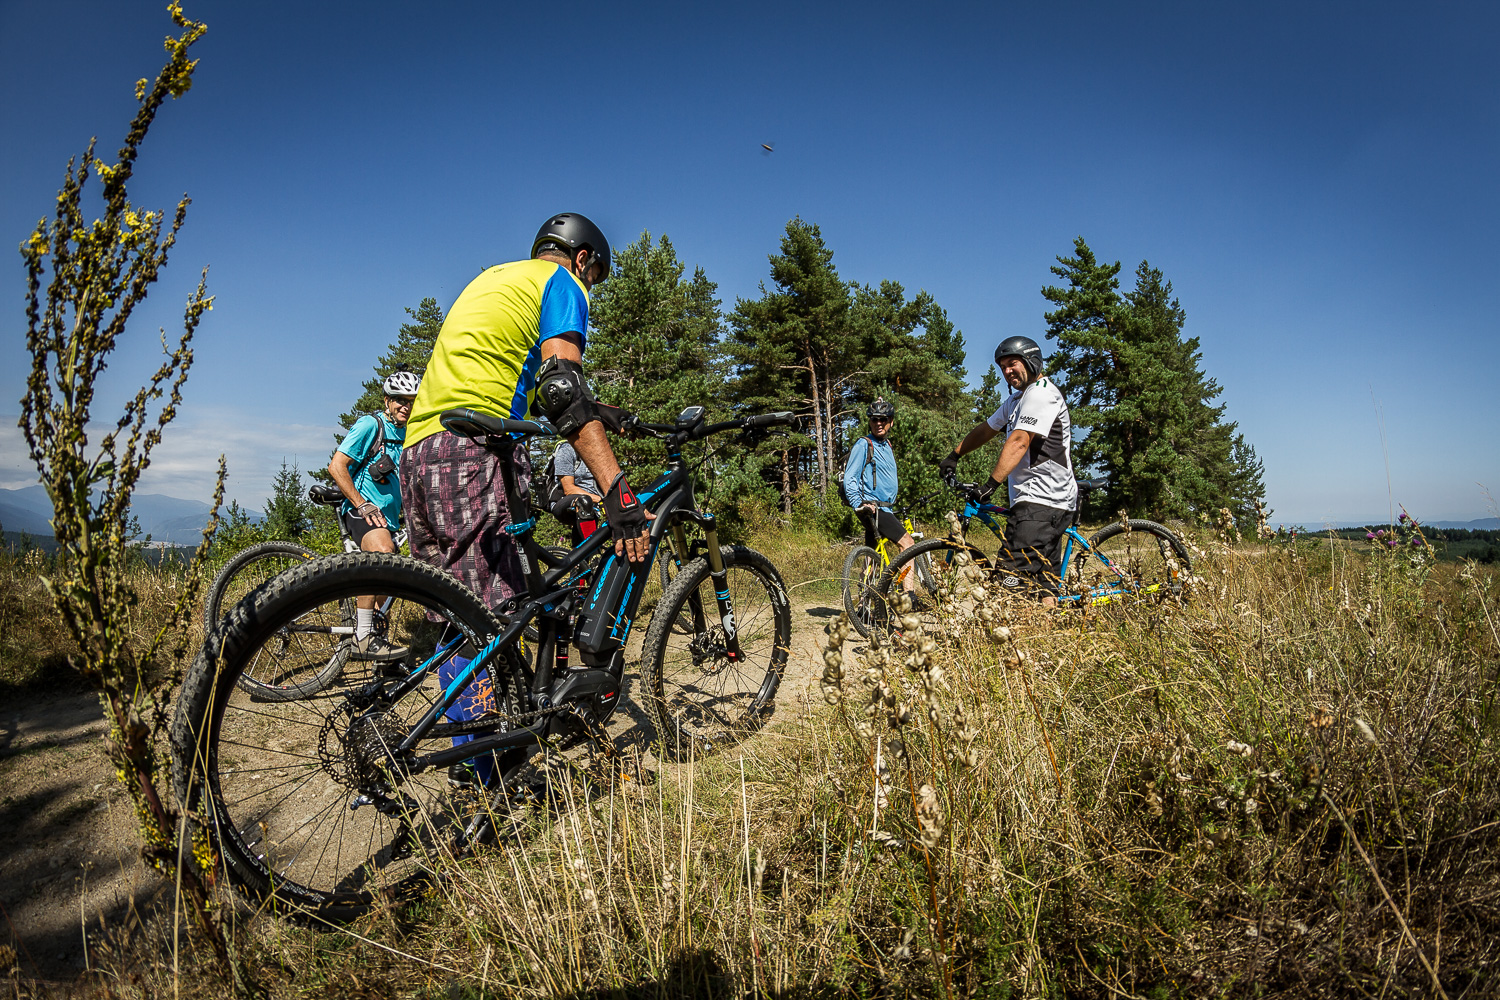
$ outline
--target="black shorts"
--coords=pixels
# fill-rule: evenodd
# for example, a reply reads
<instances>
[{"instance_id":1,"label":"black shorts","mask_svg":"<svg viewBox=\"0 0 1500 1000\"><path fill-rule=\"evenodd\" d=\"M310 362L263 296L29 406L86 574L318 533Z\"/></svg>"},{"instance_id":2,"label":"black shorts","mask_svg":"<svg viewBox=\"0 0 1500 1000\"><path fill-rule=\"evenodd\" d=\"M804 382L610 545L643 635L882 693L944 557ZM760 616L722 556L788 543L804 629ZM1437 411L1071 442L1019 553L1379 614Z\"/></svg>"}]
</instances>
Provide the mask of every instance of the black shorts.
<instances>
[{"instance_id":1,"label":"black shorts","mask_svg":"<svg viewBox=\"0 0 1500 1000\"><path fill-rule=\"evenodd\" d=\"M878 508L877 514L873 519L868 511L862 508L857 508L856 513L865 529L865 544L871 548L876 548L877 535L897 544L906 532L903 525L889 509Z\"/></svg>"},{"instance_id":2,"label":"black shorts","mask_svg":"<svg viewBox=\"0 0 1500 1000\"><path fill-rule=\"evenodd\" d=\"M368 523L363 516L358 515L352 508L342 515L343 524L356 544L362 545L364 535L375 528ZM398 527L392 526L387 521L387 527L379 530L388 530L394 534Z\"/></svg>"},{"instance_id":3,"label":"black shorts","mask_svg":"<svg viewBox=\"0 0 1500 1000\"><path fill-rule=\"evenodd\" d=\"M1063 533L1072 524L1074 512L1024 500L1010 508L1002 547L998 555L1001 585L1008 588L1029 589L1038 597L1058 594L1060 590L1060 563Z\"/></svg>"}]
</instances>

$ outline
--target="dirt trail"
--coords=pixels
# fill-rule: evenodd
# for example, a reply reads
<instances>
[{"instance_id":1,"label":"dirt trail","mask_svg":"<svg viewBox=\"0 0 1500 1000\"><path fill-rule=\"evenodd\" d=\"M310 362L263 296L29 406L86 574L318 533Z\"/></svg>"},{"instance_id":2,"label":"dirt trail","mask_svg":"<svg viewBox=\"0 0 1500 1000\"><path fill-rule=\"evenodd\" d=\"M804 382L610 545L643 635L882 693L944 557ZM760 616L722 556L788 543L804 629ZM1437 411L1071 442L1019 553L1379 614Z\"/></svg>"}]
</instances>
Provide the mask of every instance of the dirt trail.
<instances>
[{"instance_id":1,"label":"dirt trail","mask_svg":"<svg viewBox=\"0 0 1500 1000\"><path fill-rule=\"evenodd\" d=\"M12 703L0 712L0 937L0 941L17 948L23 976L67 982L85 970L85 940L97 941L102 927L114 927L165 885L141 863L132 806L115 778L102 746L107 729L96 694L67 693L38 696ZM820 699L816 687L824 627L839 611L831 601L793 601L793 650L778 695L773 727L800 718ZM634 733L649 725L631 700L609 727L619 743L634 743ZM626 683L638 681L632 671Z\"/></svg>"}]
</instances>

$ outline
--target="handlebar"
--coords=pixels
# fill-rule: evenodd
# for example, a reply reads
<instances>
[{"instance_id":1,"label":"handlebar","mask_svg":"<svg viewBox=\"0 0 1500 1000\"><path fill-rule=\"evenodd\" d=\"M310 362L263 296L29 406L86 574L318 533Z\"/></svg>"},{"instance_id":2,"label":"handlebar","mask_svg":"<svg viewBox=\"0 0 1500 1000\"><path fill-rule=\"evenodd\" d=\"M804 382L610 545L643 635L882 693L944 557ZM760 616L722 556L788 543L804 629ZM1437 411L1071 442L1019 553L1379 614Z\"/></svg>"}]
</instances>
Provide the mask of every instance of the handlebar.
<instances>
[{"instance_id":1,"label":"handlebar","mask_svg":"<svg viewBox=\"0 0 1500 1000\"><path fill-rule=\"evenodd\" d=\"M798 417L788 410L731 419L709 424L699 424L688 427L665 423L647 423L635 418L626 420L624 431L648 434L660 438L670 439L675 438L681 443L701 439L718 433L739 430L746 433L781 425L792 426L797 423Z\"/></svg>"},{"instance_id":2,"label":"handlebar","mask_svg":"<svg viewBox=\"0 0 1500 1000\"><path fill-rule=\"evenodd\" d=\"M797 423L798 417L790 411L779 411L737 418L712 424L699 424L685 428L675 424L643 422L637 414L626 414L620 430L628 434L645 434L662 438L678 437L681 442L696 440L716 433L737 430L748 433L782 425L791 426ZM554 435L558 433L548 422L498 417L469 408L456 408L443 412L439 420L445 429L465 437L496 437L510 434L521 435Z\"/></svg>"},{"instance_id":3,"label":"handlebar","mask_svg":"<svg viewBox=\"0 0 1500 1000\"><path fill-rule=\"evenodd\" d=\"M498 417L466 407L444 411L440 417L440 422L444 428L458 435L472 438L481 436L492 437L509 434L554 436L557 432L548 422Z\"/></svg>"}]
</instances>

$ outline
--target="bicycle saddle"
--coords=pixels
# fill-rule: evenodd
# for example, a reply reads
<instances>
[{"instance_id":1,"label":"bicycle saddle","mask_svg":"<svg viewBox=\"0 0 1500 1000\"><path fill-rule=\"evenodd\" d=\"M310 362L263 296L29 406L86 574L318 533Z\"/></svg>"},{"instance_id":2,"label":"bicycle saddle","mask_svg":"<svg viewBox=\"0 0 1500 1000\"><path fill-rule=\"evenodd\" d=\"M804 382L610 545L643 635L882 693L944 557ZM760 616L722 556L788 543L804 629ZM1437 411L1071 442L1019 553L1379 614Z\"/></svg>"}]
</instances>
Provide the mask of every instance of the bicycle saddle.
<instances>
[{"instance_id":1,"label":"bicycle saddle","mask_svg":"<svg viewBox=\"0 0 1500 1000\"><path fill-rule=\"evenodd\" d=\"M468 408L457 408L443 412L440 418L441 424L449 431L469 438L502 436L507 434L524 435L556 435L556 431L550 424L540 421L496 417Z\"/></svg>"},{"instance_id":2,"label":"bicycle saddle","mask_svg":"<svg viewBox=\"0 0 1500 1000\"><path fill-rule=\"evenodd\" d=\"M1087 480L1081 479L1077 481L1078 488L1083 491L1102 489L1108 486L1109 481L1107 477L1101 477Z\"/></svg>"},{"instance_id":3,"label":"bicycle saddle","mask_svg":"<svg viewBox=\"0 0 1500 1000\"><path fill-rule=\"evenodd\" d=\"M308 497L311 502L322 505L335 506L341 504L344 498L340 490L336 487L323 484L313 484L308 491Z\"/></svg>"}]
</instances>

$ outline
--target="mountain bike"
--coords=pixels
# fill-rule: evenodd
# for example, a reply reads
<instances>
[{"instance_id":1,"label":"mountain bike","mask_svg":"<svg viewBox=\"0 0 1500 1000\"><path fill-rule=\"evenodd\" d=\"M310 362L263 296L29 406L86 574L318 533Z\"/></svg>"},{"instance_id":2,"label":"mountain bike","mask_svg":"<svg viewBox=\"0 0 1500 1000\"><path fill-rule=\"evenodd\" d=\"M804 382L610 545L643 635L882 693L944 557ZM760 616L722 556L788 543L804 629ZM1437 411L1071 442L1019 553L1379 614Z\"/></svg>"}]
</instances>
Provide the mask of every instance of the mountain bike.
<instances>
[{"instance_id":1,"label":"mountain bike","mask_svg":"<svg viewBox=\"0 0 1500 1000\"><path fill-rule=\"evenodd\" d=\"M246 667L238 682L242 690L260 699L281 701L305 698L335 682L349 657L356 624L355 603L352 596L335 607L323 608L283 627L276 643L265 646L258 661ZM229 610L253 591L284 571L319 558L315 550L291 541L272 540L247 547L225 563L208 587L204 612L205 637L210 635ZM337 509L345 499L337 488L316 483L307 491L310 502ZM375 630L384 633L392 610L392 599L387 598L375 606ZM336 517L345 553L361 551L340 517ZM407 534L404 529L393 535L398 551L405 543Z\"/></svg>"},{"instance_id":2,"label":"mountain bike","mask_svg":"<svg viewBox=\"0 0 1500 1000\"><path fill-rule=\"evenodd\" d=\"M877 603L881 601L876 588L881 578L899 552L898 546L875 531L874 535L876 543L873 548L867 545L856 546L847 557L843 569L843 600L852 625L861 636L867 637L878 616ZM893 512L902 523L904 530L920 543L924 535L916 531L910 517L911 511L939 495L943 491L936 491ZM923 556L910 563L910 571L924 578L924 586L931 588L929 557ZM896 581L904 585L904 574Z\"/></svg>"},{"instance_id":3,"label":"mountain bike","mask_svg":"<svg viewBox=\"0 0 1500 1000\"><path fill-rule=\"evenodd\" d=\"M429 877L435 857L457 854L493 837L495 819L527 792L516 779L534 753L586 744L608 755L614 747L602 731L623 693L625 649L657 553L666 540L683 562L645 630L635 702L646 708L663 758L690 758L730 746L759 730L770 716L790 650L791 612L782 577L765 557L745 547L719 545L714 516L698 508L683 445L731 430L752 441L794 419L780 412L708 424L702 407L690 407L673 424L632 426L666 440L668 468L637 496L652 513L649 559L634 564L613 553L611 533L601 531L562 556L540 548L510 460L501 464L525 588L494 611L444 571L398 555L364 553L329 556L280 575L229 614L215 643L204 644L184 682L172 728L175 790L187 815L198 816L234 884L254 899L340 919L416 889ZM288 623L372 589L399 601L391 635L412 648L411 672L392 677L373 663L349 662L337 684L299 701L257 702L240 689L237 679ZM444 414L443 425L511 456L517 439L552 431L544 424L459 410ZM447 768L487 754L496 762L499 778L484 794L449 793ZM489 681L494 710L460 722L452 710L476 680ZM520 649L521 632L534 622L540 637L529 656ZM444 685L439 670L456 656L472 658ZM687 546L686 525L696 525L705 540L700 552ZM691 621L688 635L668 625Z\"/></svg>"},{"instance_id":4,"label":"mountain bike","mask_svg":"<svg viewBox=\"0 0 1500 1000\"><path fill-rule=\"evenodd\" d=\"M1066 607L1098 606L1116 603L1181 599L1192 570L1186 545L1161 523L1137 519L1108 524L1087 540L1077 529L1077 514L1064 532L1064 546L1061 559L1059 605ZM884 624L898 591L896 582L917 560L928 559L929 576L917 575L912 612L930 628L950 625L939 617L942 589L956 585L951 575L961 551L991 580L1005 572L995 559L967 539L968 527L976 519L1002 540L1005 526L997 519L1008 515L1010 509L983 501L977 484L959 483L954 487L966 500L960 523L965 541L961 544L953 538L930 539L912 546L893 560L877 585L876 615ZM1078 480L1081 510L1083 494L1107 485L1106 479Z\"/></svg>"}]
</instances>

